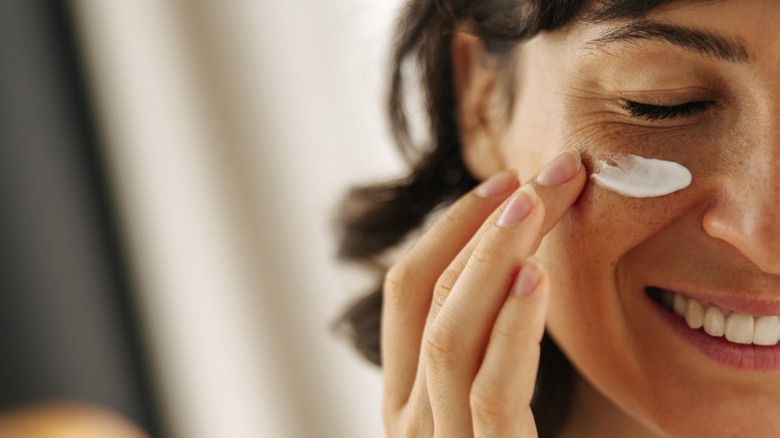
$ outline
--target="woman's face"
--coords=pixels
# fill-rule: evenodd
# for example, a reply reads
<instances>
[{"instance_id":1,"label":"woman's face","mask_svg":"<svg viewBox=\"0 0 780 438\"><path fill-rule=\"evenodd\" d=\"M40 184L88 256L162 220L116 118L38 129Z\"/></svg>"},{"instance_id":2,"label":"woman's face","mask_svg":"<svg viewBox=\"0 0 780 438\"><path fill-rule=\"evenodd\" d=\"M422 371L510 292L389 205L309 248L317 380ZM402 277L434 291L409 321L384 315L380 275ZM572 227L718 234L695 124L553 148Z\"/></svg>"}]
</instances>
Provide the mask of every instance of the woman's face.
<instances>
[{"instance_id":1,"label":"woman's face","mask_svg":"<svg viewBox=\"0 0 780 438\"><path fill-rule=\"evenodd\" d=\"M729 1L679 1L658 9L638 21L576 22L562 31L541 35L525 45L520 59L514 114L500 144L504 167L516 168L523 179L531 176L560 150L573 147L581 151L585 165L592 171L594 162L609 155L632 154L682 163L694 178L690 187L666 196L640 199L625 197L589 183L578 202L543 242L538 253L547 267L553 284L548 330L581 373L601 393L647 426L677 436L779 436L780 428L780 347L741 346L684 326L683 320L656 303L647 293L648 286L670 290L720 308L756 316L780 314L780 42L780 4L775 0L733 0ZM672 110L632 104L628 101L667 107L703 101Z\"/></svg>"}]
</instances>

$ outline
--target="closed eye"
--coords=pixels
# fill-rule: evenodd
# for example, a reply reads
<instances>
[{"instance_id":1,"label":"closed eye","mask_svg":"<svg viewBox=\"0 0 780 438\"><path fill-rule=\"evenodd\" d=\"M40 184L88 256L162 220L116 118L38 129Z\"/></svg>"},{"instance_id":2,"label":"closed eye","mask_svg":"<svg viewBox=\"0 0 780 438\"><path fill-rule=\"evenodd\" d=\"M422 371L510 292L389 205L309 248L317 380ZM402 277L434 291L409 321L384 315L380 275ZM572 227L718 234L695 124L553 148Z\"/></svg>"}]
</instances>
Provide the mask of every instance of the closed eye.
<instances>
[{"instance_id":1,"label":"closed eye","mask_svg":"<svg viewBox=\"0 0 780 438\"><path fill-rule=\"evenodd\" d=\"M628 111L630 116L636 118L642 118L647 120L654 121L677 118L689 117L702 112L715 103L711 101L694 101L672 106L665 106L648 104L631 101L627 101L623 103L623 108Z\"/></svg>"}]
</instances>

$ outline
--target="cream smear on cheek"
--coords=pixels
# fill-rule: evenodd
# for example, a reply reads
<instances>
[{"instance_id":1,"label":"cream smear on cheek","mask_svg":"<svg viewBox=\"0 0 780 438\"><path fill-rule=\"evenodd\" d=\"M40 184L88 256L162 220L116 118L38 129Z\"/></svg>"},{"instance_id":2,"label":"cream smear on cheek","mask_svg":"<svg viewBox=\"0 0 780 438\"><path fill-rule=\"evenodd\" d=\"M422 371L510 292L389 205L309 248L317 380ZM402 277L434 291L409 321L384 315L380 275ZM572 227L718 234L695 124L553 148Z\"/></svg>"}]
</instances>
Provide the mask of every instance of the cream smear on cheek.
<instances>
[{"instance_id":1,"label":"cream smear on cheek","mask_svg":"<svg viewBox=\"0 0 780 438\"><path fill-rule=\"evenodd\" d=\"M624 157L614 158L610 161L601 160L596 162L597 171L590 176L599 186L628 197L639 198L656 197L670 194L688 187L692 181L692 174L687 168L680 164L675 162L646 158L635 155L628 155Z\"/></svg>"}]
</instances>

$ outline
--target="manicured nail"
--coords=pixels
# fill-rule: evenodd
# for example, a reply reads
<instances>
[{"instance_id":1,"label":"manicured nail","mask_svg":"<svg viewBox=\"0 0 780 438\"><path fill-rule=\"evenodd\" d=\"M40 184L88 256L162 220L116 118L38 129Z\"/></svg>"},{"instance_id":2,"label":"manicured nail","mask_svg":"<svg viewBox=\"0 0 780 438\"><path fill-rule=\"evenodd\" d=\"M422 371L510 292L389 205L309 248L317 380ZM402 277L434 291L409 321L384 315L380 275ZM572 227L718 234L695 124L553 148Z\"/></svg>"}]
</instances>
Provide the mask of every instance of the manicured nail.
<instances>
[{"instance_id":1,"label":"manicured nail","mask_svg":"<svg viewBox=\"0 0 780 438\"><path fill-rule=\"evenodd\" d=\"M476 195L482 198L488 198L503 195L510 191L516 178L512 172L508 171L503 171L491 177L480 184L477 188L475 192Z\"/></svg>"},{"instance_id":2,"label":"manicured nail","mask_svg":"<svg viewBox=\"0 0 780 438\"><path fill-rule=\"evenodd\" d=\"M530 257L528 258L518 274L512 289L512 293L517 296L529 296L537 289L542 279L543 273L537 262L535 257Z\"/></svg>"},{"instance_id":3,"label":"manicured nail","mask_svg":"<svg viewBox=\"0 0 780 438\"><path fill-rule=\"evenodd\" d=\"M541 185L548 186L556 186L564 184L574 178L579 170L581 165L581 157L579 152L575 149L569 149L559 155L546 165L542 171L537 175L536 182Z\"/></svg>"},{"instance_id":4,"label":"manicured nail","mask_svg":"<svg viewBox=\"0 0 780 438\"><path fill-rule=\"evenodd\" d=\"M530 214L537 202L537 195L532 185L525 184L516 192L508 202L497 221L498 227L510 227L520 222Z\"/></svg>"}]
</instances>

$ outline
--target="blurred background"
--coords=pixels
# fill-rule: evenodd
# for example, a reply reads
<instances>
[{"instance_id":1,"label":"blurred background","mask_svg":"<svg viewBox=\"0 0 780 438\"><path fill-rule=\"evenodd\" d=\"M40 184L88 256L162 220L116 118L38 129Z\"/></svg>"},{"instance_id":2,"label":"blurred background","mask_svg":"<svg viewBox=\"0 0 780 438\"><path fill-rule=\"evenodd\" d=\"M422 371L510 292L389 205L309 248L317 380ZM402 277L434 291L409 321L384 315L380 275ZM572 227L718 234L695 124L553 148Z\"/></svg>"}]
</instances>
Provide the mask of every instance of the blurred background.
<instances>
[{"instance_id":1,"label":"blurred background","mask_svg":"<svg viewBox=\"0 0 780 438\"><path fill-rule=\"evenodd\" d=\"M160 438L269 437L381 437L381 373L362 359L330 328L342 310L372 284L373 278L335 262L335 210L348 186L398 175L404 169L389 140L383 111L388 45L401 0L72 0L8 0L0 2L0 413L61 399L83 402L115 411Z\"/></svg>"}]
</instances>

